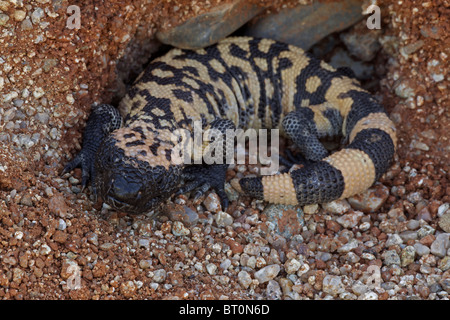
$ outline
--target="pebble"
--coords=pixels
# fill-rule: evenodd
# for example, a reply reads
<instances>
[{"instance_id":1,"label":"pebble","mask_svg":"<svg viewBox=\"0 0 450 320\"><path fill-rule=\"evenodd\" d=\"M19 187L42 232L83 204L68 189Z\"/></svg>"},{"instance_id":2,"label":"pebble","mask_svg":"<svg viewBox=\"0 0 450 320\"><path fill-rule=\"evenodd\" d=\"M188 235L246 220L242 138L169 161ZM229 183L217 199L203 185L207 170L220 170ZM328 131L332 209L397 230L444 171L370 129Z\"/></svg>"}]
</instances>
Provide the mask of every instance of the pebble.
<instances>
[{"instance_id":1,"label":"pebble","mask_svg":"<svg viewBox=\"0 0 450 320\"><path fill-rule=\"evenodd\" d=\"M290 205L276 204L269 204L264 210L261 215L266 217L267 219L266 223L269 225L269 228L273 229L276 233L287 239L299 234L302 230L303 225L305 224L304 220L304 216L303 212L300 207Z\"/></svg>"},{"instance_id":2,"label":"pebble","mask_svg":"<svg viewBox=\"0 0 450 320\"><path fill-rule=\"evenodd\" d=\"M407 242L409 240L417 240L418 238L417 232L416 231L408 230L407 231L401 232L399 235L403 242Z\"/></svg>"},{"instance_id":3,"label":"pebble","mask_svg":"<svg viewBox=\"0 0 450 320\"><path fill-rule=\"evenodd\" d=\"M370 79L373 75L374 69L373 65L359 61L351 57L347 51L342 48L338 48L333 54L329 62L330 65L336 68L350 68L356 78L361 80Z\"/></svg>"},{"instance_id":4,"label":"pebble","mask_svg":"<svg viewBox=\"0 0 450 320\"><path fill-rule=\"evenodd\" d=\"M172 227L172 234L176 236L186 236L190 234L190 230L189 229L185 227L183 223L179 221L174 221Z\"/></svg>"},{"instance_id":5,"label":"pebble","mask_svg":"<svg viewBox=\"0 0 450 320\"><path fill-rule=\"evenodd\" d=\"M212 192L210 192L203 202L203 204L208 211L215 213L219 212L221 209L220 199L218 195L216 193Z\"/></svg>"},{"instance_id":6,"label":"pebble","mask_svg":"<svg viewBox=\"0 0 450 320\"><path fill-rule=\"evenodd\" d=\"M386 250L382 255L383 260L384 258L384 264L387 266L396 265L400 265L401 261L399 256L395 250Z\"/></svg>"},{"instance_id":7,"label":"pebble","mask_svg":"<svg viewBox=\"0 0 450 320\"><path fill-rule=\"evenodd\" d=\"M393 245L398 245L403 243L403 241L401 237L397 234L391 234L388 238L385 245L387 247L389 247Z\"/></svg>"},{"instance_id":8,"label":"pebble","mask_svg":"<svg viewBox=\"0 0 450 320\"><path fill-rule=\"evenodd\" d=\"M272 264L274 265L269 265L261 269L254 273L254 276L256 280L260 283L264 283L275 278L278 274L280 272L281 268L278 264Z\"/></svg>"},{"instance_id":9,"label":"pebble","mask_svg":"<svg viewBox=\"0 0 450 320\"><path fill-rule=\"evenodd\" d=\"M38 8L35 9L31 15L31 19L33 23L35 25L40 23L42 18L43 18L45 14L43 9L38 7Z\"/></svg>"},{"instance_id":10,"label":"pebble","mask_svg":"<svg viewBox=\"0 0 450 320\"><path fill-rule=\"evenodd\" d=\"M300 268L302 264L297 260L295 259L291 259L287 261L286 261L285 265L284 263L285 271L289 274L293 274L297 272Z\"/></svg>"},{"instance_id":11,"label":"pebble","mask_svg":"<svg viewBox=\"0 0 450 320\"><path fill-rule=\"evenodd\" d=\"M435 229L428 225L423 225L417 232L419 239L421 239L428 235L434 234L435 230Z\"/></svg>"},{"instance_id":12,"label":"pebble","mask_svg":"<svg viewBox=\"0 0 450 320\"><path fill-rule=\"evenodd\" d=\"M249 243L244 247L243 252L245 253L252 256L256 256L260 254L261 250L261 247L258 245L253 243Z\"/></svg>"},{"instance_id":13,"label":"pebble","mask_svg":"<svg viewBox=\"0 0 450 320\"><path fill-rule=\"evenodd\" d=\"M361 296L361 300L378 300L378 294L374 293L376 292L370 291L365 293Z\"/></svg>"},{"instance_id":14,"label":"pebble","mask_svg":"<svg viewBox=\"0 0 450 320\"><path fill-rule=\"evenodd\" d=\"M416 252L414 247L412 246L406 246L401 252L400 256L401 260L401 266L404 267L414 262L414 260Z\"/></svg>"},{"instance_id":15,"label":"pebble","mask_svg":"<svg viewBox=\"0 0 450 320\"><path fill-rule=\"evenodd\" d=\"M157 283L159 283L163 282L166 278L167 273L166 272L164 269L159 269L153 272L153 281Z\"/></svg>"},{"instance_id":16,"label":"pebble","mask_svg":"<svg viewBox=\"0 0 450 320\"><path fill-rule=\"evenodd\" d=\"M344 199L345 200L337 200L327 203L325 203L321 205L324 210L331 213L338 214L342 214L350 210L351 208L350 204Z\"/></svg>"},{"instance_id":17,"label":"pebble","mask_svg":"<svg viewBox=\"0 0 450 320\"><path fill-rule=\"evenodd\" d=\"M338 248L337 251L343 253L347 253L356 248L360 245L359 244L358 240L354 239L350 239L350 241Z\"/></svg>"},{"instance_id":18,"label":"pebble","mask_svg":"<svg viewBox=\"0 0 450 320\"><path fill-rule=\"evenodd\" d=\"M445 213L439 218L438 223L439 227L444 231L447 233L450 233L450 213Z\"/></svg>"},{"instance_id":19,"label":"pebble","mask_svg":"<svg viewBox=\"0 0 450 320\"><path fill-rule=\"evenodd\" d=\"M410 57L408 56L410 55L418 50L423 46L425 42L422 40L418 40L418 41L411 43L401 48L400 49L400 53L406 58Z\"/></svg>"},{"instance_id":20,"label":"pebble","mask_svg":"<svg viewBox=\"0 0 450 320\"><path fill-rule=\"evenodd\" d=\"M369 289L367 285L363 283L359 280L357 280L352 286L352 292L359 296L366 293Z\"/></svg>"},{"instance_id":21,"label":"pebble","mask_svg":"<svg viewBox=\"0 0 450 320\"><path fill-rule=\"evenodd\" d=\"M389 188L380 184L376 186L371 188L370 188L365 192L361 194L350 197L347 200L352 207L356 210L359 210L365 212L377 212L385 202L389 195Z\"/></svg>"},{"instance_id":22,"label":"pebble","mask_svg":"<svg viewBox=\"0 0 450 320\"><path fill-rule=\"evenodd\" d=\"M413 90L406 81L401 81L403 82L399 82L394 91L396 95L402 98L409 98L414 96L415 94L414 88Z\"/></svg>"},{"instance_id":23,"label":"pebble","mask_svg":"<svg viewBox=\"0 0 450 320\"><path fill-rule=\"evenodd\" d=\"M217 267L214 263L210 263L206 265L206 269L208 273L208 274L212 275L216 274L217 268Z\"/></svg>"},{"instance_id":24,"label":"pebble","mask_svg":"<svg viewBox=\"0 0 450 320\"><path fill-rule=\"evenodd\" d=\"M380 49L382 45L378 42L379 30L367 30L363 33L357 32L345 32L340 34L340 38L344 43L349 52L360 60L365 61L369 61L373 60L375 56Z\"/></svg>"},{"instance_id":25,"label":"pebble","mask_svg":"<svg viewBox=\"0 0 450 320\"><path fill-rule=\"evenodd\" d=\"M33 29L33 25L30 19L28 17L24 19L21 23L21 29L24 30L24 31Z\"/></svg>"},{"instance_id":26,"label":"pebble","mask_svg":"<svg viewBox=\"0 0 450 320\"><path fill-rule=\"evenodd\" d=\"M446 233L441 233L436 236L436 238L432 244L430 250L431 248L431 253L439 257L443 258L446 254L447 250L449 247L449 238L450 234Z\"/></svg>"},{"instance_id":27,"label":"pebble","mask_svg":"<svg viewBox=\"0 0 450 320\"><path fill-rule=\"evenodd\" d=\"M266 288L266 295L267 299L272 300L280 300L282 296L282 291L280 285L277 281L273 280L269 280L269 281Z\"/></svg>"},{"instance_id":28,"label":"pebble","mask_svg":"<svg viewBox=\"0 0 450 320\"><path fill-rule=\"evenodd\" d=\"M252 281L252 279L249 273L248 272L243 270L238 273L238 280L241 286L245 289L246 289L251 285Z\"/></svg>"},{"instance_id":29,"label":"pebble","mask_svg":"<svg viewBox=\"0 0 450 320\"><path fill-rule=\"evenodd\" d=\"M449 209L450 205L449 203L445 203L441 205L440 205L438 209L437 214L438 217L442 217L447 211ZM448 213L450 213L449 211Z\"/></svg>"},{"instance_id":30,"label":"pebble","mask_svg":"<svg viewBox=\"0 0 450 320\"><path fill-rule=\"evenodd\" d=\"M19 22L23 21L25 19L26 15L26 11L22 10L15 10L13 14L14 19Z\"/></svg>"},{"instance_id":31,"label":"pebble","mask_svg":"<svg viewBox=\"0 0 450 320\"><path fill-rule=\"evenodd\" d=\"M197 222L199 218L199 216L197 212L189 207L185 205L169 205L167 206L169 213L169 218L173 221L180 221L185 224L189 226L195 225Z\"/></svg>"},{"instance_id":32,"label":"pebble","mask_svg":"<svg viewBox=\"0 0 450 320\"><path fill-rule=\"evenodd\" d=\"M30 194L26 193L25 193L22 197L20 201L20 204L31 207L35 205L33 205L32 196Z\"/></svg>"},{"instance_id":33,"label":"pebble","mask_svg":"<svg viewBox=\"0 0 450 320\"><path fill-rule=\"evenodd\" d=\"M330 275L326 275L323 279L322 286L322 290L326 293L331 295L334 297L338 296L340 294L345 292L345 287L343 283L342 282L341 277L337 276Z\"/></svg>"},{"instance_id":34,"label":"pebble","mask_svg":"<svg viewBox=\"0 0 450 320\"><path fill-rule=\"evenodd\" d=\"M152 265L152 260L144 259L139 261L139 267L142 269L147 269L151 267Z\"/></svg>"},{"instance_id":35,"label":"pebble","mask_svg":"<svg viewBox=\"0 0 450 320\"><path fill-rule=\"evenodd\" d=\"M232 216L226 212L222 211L219 211L214 217L215 220L218 227L224 227L232 225L234 220Z\"/></svg>"},{"instance_id":36,"label":"pebble","mask_svg":"<svg viewBox=\"0 0 450 320\"><path fill-rule=\"evenodd\" d=\"M426 255L430 253L430 249L429 247L424 245L419 242L418 242L414 244L414 248L417 254L417 255L422 256Z\"/></svg>"},{"instance_id":37,"label":"pebble","mask_svg":"<svg viewBox=\"0 0 450 320\"><path fill-rule=\"evenodd\" d=\"M10 17L6 14L2 13L0 13L0 26L4 25L8 22L9 18Z\"/></svg>"},{"instance_id":38,"label":"pebble","mask_svg":"<svg viewBox=\"0 0 450 320\"><path fill-rule=\"evenodd\" d=\"M439 261L438 268L443 271L446 271L450 269L450 256L447 255L442 259Z\"/></svg>"},{"instance_id":39,"label":"pebble","mask_svg":"<svg viewBox=\"0 0 450 320\"><path fill-rule=\"evenodd\" d=\"M345 214L337 218L336 220L341 226L345 228L350 229L358 225L359 222L364 215L364 213L360 211L354 211L347 214Z\"/></svg>"},{"instance_id":40,"label":"pebble","mask_svg":"<svg viewBox=\"0 0 450 320\"><path fill-rule=\"evenodd\" d=\"M420 222L417 220L409 220L406 225L409 230L415 230L419 228L420 226Z\"/></svg>"}]
</instances>

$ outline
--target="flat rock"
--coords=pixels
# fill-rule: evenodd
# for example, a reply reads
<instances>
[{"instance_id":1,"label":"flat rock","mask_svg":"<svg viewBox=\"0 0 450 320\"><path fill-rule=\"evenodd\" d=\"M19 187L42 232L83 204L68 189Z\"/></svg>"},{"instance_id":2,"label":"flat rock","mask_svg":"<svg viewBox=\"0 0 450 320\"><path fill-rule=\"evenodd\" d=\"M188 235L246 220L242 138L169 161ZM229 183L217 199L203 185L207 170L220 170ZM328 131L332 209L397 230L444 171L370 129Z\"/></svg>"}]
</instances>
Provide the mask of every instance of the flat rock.
<instances>
[{"instance_id":1,"label":"flat rock","mask_svg":"<svg viewBox=\"0 0 450 320\"><path fill-rule=\"evenodd\" d=\"M249 36L268 38L277 40L297 46L307 50L313 45L331 33L343 30L359 21L363 18L360 0L340 0L331 2L322 2L316 1L309 5L302 5L292 8L281 10L278 14L270 15L255 19L245 31L245 34Z\"/></svg>"},{"instance_id":2,"label":"flat rock","mask_svg":"<svg viewBox=\"0 0 450 320\"><path fill-rule=\"evenodd\" d=\"M185 49L197 49L206 47L215 43L231 34L266 8L252 4L245 0L237 0L230 3L225 4L212 8L211 11L195 16L183 23L167 30L159 30L155 35L162 43Z\"/></svg>"}]
</instances>

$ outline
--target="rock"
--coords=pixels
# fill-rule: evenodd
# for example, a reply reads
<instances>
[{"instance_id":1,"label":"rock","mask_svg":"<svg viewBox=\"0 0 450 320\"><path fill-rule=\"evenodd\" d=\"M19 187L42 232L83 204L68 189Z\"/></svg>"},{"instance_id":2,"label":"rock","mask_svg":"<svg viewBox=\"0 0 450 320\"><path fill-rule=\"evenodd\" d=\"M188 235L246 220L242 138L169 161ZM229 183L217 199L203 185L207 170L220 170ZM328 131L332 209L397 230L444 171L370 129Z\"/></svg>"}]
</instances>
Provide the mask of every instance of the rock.
<instances>
[{"instance_id":1,"label":"rock","mask_svg":"<svg viewBox=\"0 0 450 320\"><path fill-rule=\"evenodd\" d=\"M403 242L402 238L397 234L391 234L388 238L385 244L386 247L390 247L389 246L402 244Z\"/></svg>"},{"instance_id":2,"label":"rock","mask_svg":"<svg viewBox=\"0 0 450 320\"><path fill-rule=\"evenodd\" d=\"M289 239L293 236L301 233L304 223L304 216L302 211L300 207L289 205L275 204L271 204L266 207L262 213L267 219L266 224L271 228L277 233L287 239Z\"/></svg>"},{"instance_id":3,"label":"rock","mask_svg":"<svg viewBox=\"0 0 450 320\"><path fill-rule=\"evenodd\" d=\"M13 16L16 21L20 22L24 20L26 16L26 12L22 10L15 10L13 14Z\"/></svg>"},{"instance_id":4,"label":"rock","mask_svg":"<svg viewBox=\"0 0 450 320\"><path fill-rule=\"evenodd\" d=\"M230 202L237 200L238 200L239 196L239 194L232 186L229 182L226 182L225 185L224 189L226 194L227 194L228 198Z\"/></svg>"},{"instance_id":5,"label":"rock","mask_svg":"<svg viewBox=\"0 0 450 320\"><path fill-rule=\"evenodd\" d=\"M240 271L238 274L238 280L240 285L245 289L246 289L250 286L252 282L252 278L251 277L247 271Z\"/></svg>"},{"instance_id":6,"label":"rock","mask_svg":"<svg viewBox=\"0 0 450 320\"><path fill-rule=\"evenodd\" d=\"M388 198L389 194L389 188L381 184L379 184L374 187L370 188L365 192L361 194L350 197L347 200L354 209L362 211L367 213L370 212L374 212L378 211Z\"/></svg>"},{"instance_id":7,"label":"rock","mask_svg":"<svg viewBox=\"0 0 450 320\"><path fill-rule=\"evenodd\" d=\"M68 237L68 235L67 233L60 230L57 230L52 237L52 238L54 241L62 244L65 243Z\"/></svg>"},{"instance_id":8,"label":"rock","mask_svg":"<svg viewBox=\"0 0 450 320\"><path fill-rule=\"evenodd\" d=\"M352 289L353 293L354 293L359 296L366 293L368 290L369 289L367 285L363 283L359 280L358 280L352 285Z\"/></svg>"},{"instance_id":9,"label":"rock","mask_svg":"<svg viewBox=\"0 0 450 320\"><path fill-rule=\"evenodd\" d=\"M450 256L446 256L441 260L440 261L438 265L438 268L442 270L442 271L446 271L450 269Z\"/></svg>"},{"instance_id":10,"label":"rock","mask_svg":"<svg viewBox=\"0 0 450 320\"><path fill-rule=\"evenodd\" d=\"M430 248L424 245L419 242L418 242L414 244L414 248L416 252L419 256L423 256L429 254L430 252Z\"/></svg>"},{"instance_id":11,"label":"rock","mask_svg":"<svg viewBox=\"0 0 450 320\"><path fill-rule=\"evenodd\" d=\"M350 68L356 78L362 80L371 79L369 78L373 77L374 68L372 64L362 62L352 58L344 49L338 48L333 54L329 62L330 65L336 68Z\"/></svg>"},{"instance_id":12,"label":"rock","mask_svg":"<svg viewBox=\"0 0 450 320\"><path fill-rule=\"evenodd\" d=\"M31 15L31 19L33 23L34 24L38 24L42 21L41 20L45 15L45 14L43 9L38 7L38 8L35 9Z\"/></svg>"},{"instance_id":13,"label":"rock","mask_svg":"<svg viewBox=\"0 0 450 320\"><path fill-rule=\"evenodd\" d=\"M395 250L386 250L382 255L383 260L384 258L384 264L388 266L393 265L400 265L401 263L401 261L399 256Z\"/></svg>"},{"instance_id":14,"label":"rock","mask_svg":"<svg viewBox=\"0 0 450 320\"><path fill-rule=\"evenodd\" d=\"M442 258L445 256L450 243L449 240L450 234L446 233L441 233L436 236L436 238L431 245L431 253L437 256Z\"/></svg>"},{"instance_id":15,"label":"rock","mask_svg":"<svg viewBox=\"0 0 450 320\"><path fill-rule=\"evenodd\" d=\"M416 252L414 247L412 246L406 246L402 251L400 256L401 260L401 266L404 267L414 262L415 254Z\"/></svg>"},{"instance_id":16,"label":"rock","mask_svg":"<svg viewBox=\"0 0 450 320\"><path fill-rule=\"evenodd\" d=\"M446 278L448 279L442 279L440 282L441 287L448 293L450 293L450 278Z\"/></svg>"},{"instance_id":17,"label":"rock","mask_svg":"<svg viewBox=\"0 0 450 320\"><path fill-rule=\"evenodd\" d=\"M326 211L332 213L338 214L342 214L346 212L351 209L351 207L349 203L345 200L337 200L330 202L321 204L322 208Z\"/></svg>"},{"instance_id":18,"label":"rock","mask_svg":"<svg viewBox=\"0 0 450 320\"><path fill-rule=\"evenodd\" d=\"M156 37L163 43L180 48L189 49L199 49L213 44L226 37L239 28L263 10L265 8L250 3L245 0L235 0L235 1L218 6L213 7L210 11L191 18L182 24L166 30L160 30L156 33Z\"/></svg>"},{"instance_id":19,"label":"rock","mask_svg":"<svg viewBox=\"0 0 450 320\"><path fill-rule=\"evenodd\" d=\"M367 292L362 295L361 295L360 299L363 300L378 300L378 296L375 292L371 291Z\"/></svg>"},{"instance_id":20,"label":"rock","mask_svg":"<svg viewBox=\"0 0 450 320\"><path fill-rule=\"evenodd\" d=\"M447 233L450 233L450 213L445 213L439 218L438 223L439 227L444 231Z\"/></svg>"},{"instance_id":21,"label":"rock","mask_svg":"<svg viewBox=\"0 0 450 320\"><path fill-rule=\"evenodd\" d=\"M167 273L166 272L164 269L159 269L153 272L153 281L157 283L159 283L163 282L166 278Z\"/></svg>"},{"instance_id":22,"label":"rock","mask_svg":"<svg viewBox=\"0 0 450 320\"><path fill-rule=\"evenodd\" d=\"M139 261L139 267L142 269L147 269L151 267L152 265L152 260L150 259L151 260L145 259Z\"/></svg>"},{"instance_id":23,"label":"rock","mask_svg":"<svg viewBox=\"0 0 450 320\"><path fill-rule=\"evenodd\" d=\"M300 5L294 8L283 9L279 13L265 16L255 19L244 32L248 36L267 38L277 40L297 46L307 50L313 45L331 33L343 30L362 19L361 1L357 0L340 0L331 2L327 1L322 2L316 1L308 5Z\"/></svg>"},{"instance_id":24,"label":"rock","mask_svg":"<svg viewBox=\"0 0 450 320\"><path fill-rule=\"evenodd\" d=\"M66 203L65 200L64 196L60 193L59 192L55 192L53 196L50 199L48 205L50 212L63 218L65 217L69 210L69 208Z\"/></svg>"},{"instance_id":25,"label":"rock","mask_svg":"<svg viewBox=\"0 0 450 320\"><path fill-rule=\"evenodd\" d=\"M303 207L303 209L304 213L309 215L317 213L319 209L319 205L317 204L313 204L311 205L307 205Z\"/></svg>"},{"instance_id":26,"label":"rock","mask_svg":"<svg viewBox=\"0 0 450 320\"><path fill-rule=\"evenodd\" d=\"M403 98L409 98L414 96L416 94L415 93L414 89L410 87L410 85L407 81L403 80L401 81L399 81L397 85L395 87L395 94L400 97Z\"/></svg>"},{"instance_id":27,"label":"rock","mask_svg":"<svg viewBox=\"0 0 450 320\"><path fill-rule=\"evenodd\" d=\"M401 48L400 49L399 51L402 56L406 59L410 56L409 55L415 52L421 48L424 44L425 42L422 40L418 40L420 41L413 42Z\"/></svg>"},{"instance_id":28,"label":"rock","mask_svg":"<svg viewBox=\"0 0 450 320\"><path fill-rule=\"evenodd\" d=\"M165 211L166 213L172 221L179 221L189 226L196 224L199 218L199 216L197 212L193 210L189 207L185 205L180 205L172 203L170 203L165 207Z\"/></svg>"},{"instance_id":29,"label":"rock","mask_svg":"<svg viewBox=\"0 0 450 320\"><path fill-rule=\"evenodd\" d=\"M208 273L208 274L212 275L216 274L217 268L217 267L214 263L210 263L206 265L206 269Z\"/></svg>"},{"instance_id":30,"label":"rock","mask_svg":"<svg viewBox=\"0 0 450 320\"><path fill-rule=\"evenodd\" d=\"M284 265L286 273L291 274L292 274L298 271L302 265L298 260L294 259L289 259L291 260L286 261Z\"/></svg>"},{"instance_id":31,"label":"rock","mask_svg":"<svg viewBox=\"0 0 450 320\"><path fill-rule=\"evenodd\" d=\"M34 206L32 198L32 195L28 193L25 193L20 200L20 204L27 206L32 207Z\"/></svg>"},{"instance_id":32,"label":"rock","mask_svg":"<svg viewBox=\"0 0 450 320\"><path fill-rule=\"evenodd\" d=\"M244 246L246 247L243 248L243 252L247 254L252 256L256 256L260 254L261 250L261 248L259 245L252 243L250 243Z\"/></svg>"},{"instance_id":33,"label":"rock","mask_svg":"<svg viewBox=\"0 0 450 320\"><path fill-rule=\"evenodd\" d=\"M185 227L183 223L179 221L175 221L173 224L172 229L172 234L176 236L185 236L190 234L190 230L189 229Z\"/></svg>"},{"instance_id":34,"label":"rock","mask_svg":"<svg viewBox=\"0 0 450 320\"><path fill-rule=\"evenodd\" d=\"M420 239L421 239L429 235L434 234L435 230L435 229L430 226L426 224L419 229L417 233L419 238Z\"/></svg>"},{"instance_id":35,"label":"rock","mask_svg":"<svg viewBox=\"0 0 450 320\"><path fill-rule=\"evenodd\" d=\"M380 49L381 49L381 45L378 41L378 37L382 31L377 29L369 30L365 29L364 32L356 31L344 32L340 34L340 38L344 43L347 48L352 55L356 57L360 60L368 62L372 60Z\"/></svg>"},{"instance_id":36,"label":"rock","mask_svg":"<svg viewBox=\"0 0 450 320\"><path fill-rule=\"evenodd\" d=\"M359 211L354 211L347 214L345 214L337 218L336 220L341 226L345 228L350 229L356 226L364 215L363 212Z\"/></svg>"},{"instance_id":37,"label":"rock","mask_svg":"<svg viewBox=\"0 0 450 320\"><path fill-rule=\"evenodd\" d=\"M266 288L266 293L267 299L272 300L277 300L281 299L282 295L281 287L280 286L278 282L274 280L269 280L269 281Z\"/></svg>"},{"instance_id":38,"label":"rock","mask_svg":"<svg viewBox=\"0 0 450 320\"><path fill-rule=\"evenodd\" d=\"M277 276L281 269L280 265L276 264L272 264L274 265L269 265L261 269L254 273L254 276L258 281L261 284L273 279Z\"/></svg>"},{"instance_id":39,"label":"rock","mask_svg":"<svg viewBox=\"0 0 450 320\"><path fill-rule=\"evenodd\" d=\"M343 253L347 253L356 248L360 245L359 244L358 240L354 239L350 239L350 241L337 249L337 251Z\"/></svg>"},{"instance_id":40,"label":"rock","mask_svg":"<svg viewBox=\"0 0 450 320\"><path fill-rule=\"evenodd\" d=\"M447 211L449 209L450 205L449 203L445 203L441 205L440 205L437 212L438 217L442 217ZM450 213L449 211L448 213Z\"/></svg>"},{"instance_id":41,"label":"rock","mask_svg":"<svg viewBox=\"0 0 450 320\"><path fill-rule=\"evenodd\" d=\"M220 198L219 197L215 192L210 192L203 202L203 204L207 210L211 212L216 213L221 210Z\"/></svg>"},{"instance_id":42,"label":"rock","mask_svg":"<svg viewBox=\"0 0 450 320\"><path fill-rule=\"evenodd\" d=\"M222 227L229 226L233 223L233 217L229 214L228 213L223 211L219 211L214 217L215 220L218 227Z\"/></svg>"},{"instance_id":43,"label":"rock","mask_svg":"<svg viewBox=\"0 0 450 320\"><path fill-rule=\"evenodd\" d=\"M4 25L8 22L9 18L10 17L6 14L2 13L0 13L0 25Z\"/></svg>"},{"instance_id":44,"label":"rock","mask_svg":"<svg viewBox=\"0 0 450 320\"><path fill-rule=\"evenodd\" d=\"M341 277L337 276L328 275L323 278L322 287L322 289L324 292L329 294L335 297L344 292L345 292L345 287L343 283L342 282Z\"/></svg>"},{"instance_id":45,"label":"rock","mask_svg":"<svg viewBox=\"0 0 450 320\"><path fill-rule=\"evenodd\" d=\"M403 242L407 242L409 240L417 240L418 238L417 232L416 231L408 230L399 234L399 235L403 241Z\"/></svg>"}]
</instances>

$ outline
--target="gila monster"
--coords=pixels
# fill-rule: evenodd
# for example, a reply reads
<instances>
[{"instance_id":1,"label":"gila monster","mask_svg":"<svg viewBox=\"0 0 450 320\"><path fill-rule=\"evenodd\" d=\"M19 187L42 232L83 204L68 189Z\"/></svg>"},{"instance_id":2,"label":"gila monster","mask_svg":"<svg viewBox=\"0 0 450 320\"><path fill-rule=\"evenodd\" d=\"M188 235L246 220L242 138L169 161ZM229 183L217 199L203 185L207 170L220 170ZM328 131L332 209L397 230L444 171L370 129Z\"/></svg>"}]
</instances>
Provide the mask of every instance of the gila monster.
<instances>
[{"instance_id":1,"label":"gila monster","mask_svg":"<svg viewBox=\"0 0 450 320\"><path fill-rule=\"evenodd\" d=\"M270 176L243 177L232 185L242 193L272 203L303 205L328 202L361 193L370 187L390 166L396 147L396 129L383 108L346 70L336 69L297 47L272 40L246 37L231 37L207 48L196 50L171 49L168 53L152 61L135 82L117 108L104 104L93 108L86 125L81 152L64 168L65 173L81 165L83 188L91 178L94 192L110 206L120 211L137 214L151 211L173 195L197 190L197 196L211 188L215 189L226 208L229 200L224 191L226 164L202 164L186 166L172 160L171 153L176 143L170 135L180 127L192 131L194 121L201 121L202 127L223 130L230 128L277 128L299 148L305 161L303 167L294 167L288 172ZM331 154L321 143L323 136L343 136L345 147Z\"/></svg>"}]
</instances>

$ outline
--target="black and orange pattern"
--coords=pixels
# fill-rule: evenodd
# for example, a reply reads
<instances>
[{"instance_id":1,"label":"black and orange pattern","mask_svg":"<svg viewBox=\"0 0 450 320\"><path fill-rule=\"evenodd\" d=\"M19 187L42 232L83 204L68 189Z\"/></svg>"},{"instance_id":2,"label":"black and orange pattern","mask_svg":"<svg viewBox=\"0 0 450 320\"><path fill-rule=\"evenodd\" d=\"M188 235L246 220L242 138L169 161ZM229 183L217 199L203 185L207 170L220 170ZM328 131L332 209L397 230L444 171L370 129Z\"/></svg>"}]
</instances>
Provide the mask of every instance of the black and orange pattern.
<instances>
[{"instance_id":1,"label":"black and orange pattern","mask_svg":"<svg viewBox=\"0 0 450 320\"><path fill-rule=\"evenodd\" d=\"M246 178L233 182L234 187L245 194L271 202L302 205L326 202L364 192L388 169L396 148L395 128L382 106L347 73L316 59L299 48L272 40L243 37L227 38L215 45L196 51L173 49L165 55L154 60L139 77L118 107L124 123L121 127L111 126L107 130L99 129L107 126L102 120L90 125L86 132L101 131L102 137L85 135L83 149L78 157L67 166L66 171L82 164L84 176L92 175L95 189L104 201L117 209L132 213L140 213L150 210L179 190L183 192L199 188L203 190L214 187L222 198L226 197L223 188L226 166L200 165L194 170L174 161L170 153L176 145L172 133L181 128L193 131L193 122L200 121L203 127L255 129L278 128L296 144L310 163L303 167L280 175ZM342 135L349 142L346 147L330 155L320 142L321 137ZM102 105L92 116L103 120L102 113L111 114L111 106ZM197 181L179 189L183 176ZM80 163L90 157L94 159L87 165ZM91 151L88 155L85 150L96 150L95 157Z\"/></svg>"}]
</instances>

